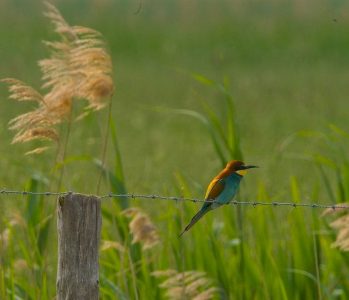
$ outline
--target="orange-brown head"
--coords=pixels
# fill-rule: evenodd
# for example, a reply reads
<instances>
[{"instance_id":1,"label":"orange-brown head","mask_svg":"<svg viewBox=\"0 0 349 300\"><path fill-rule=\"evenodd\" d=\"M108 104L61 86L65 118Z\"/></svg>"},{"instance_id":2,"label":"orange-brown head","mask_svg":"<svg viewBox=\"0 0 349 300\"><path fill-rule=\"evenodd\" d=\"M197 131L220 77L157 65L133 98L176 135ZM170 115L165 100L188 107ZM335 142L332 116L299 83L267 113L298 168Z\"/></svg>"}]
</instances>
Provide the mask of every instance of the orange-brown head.
<instances>
[{"instance_id":1,"label":"orange-brown head","mask_svg":"<svg viewBox=\"0 0 349 300\"><path fill-rule=\"evenodd\" d=\"M237 160L233 160L228 162L225 169L230 173L232 173L234 172L240 175L241 176L243 176L247 173L247 169L253 168L257 168L257 166L251 165L245 165L244 162Z\"/></svg>"}]
</instances>

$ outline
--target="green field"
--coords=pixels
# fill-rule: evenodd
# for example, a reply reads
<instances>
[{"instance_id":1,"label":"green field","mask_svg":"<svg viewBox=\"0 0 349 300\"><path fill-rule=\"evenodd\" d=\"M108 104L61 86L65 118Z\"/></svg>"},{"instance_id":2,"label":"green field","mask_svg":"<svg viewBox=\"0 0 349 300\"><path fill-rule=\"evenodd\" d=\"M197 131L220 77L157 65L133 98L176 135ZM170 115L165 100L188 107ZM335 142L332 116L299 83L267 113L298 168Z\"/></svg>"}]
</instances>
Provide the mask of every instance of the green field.
<instances>
[{"instance_id":1,"label":"green field","mask_svg":"<svg viewBox=\"0 0 349 300\"><path fill-rule=\"evenodd\" d=\"M121 179L127 192L203 198L208 182L221 170L223 163L209 133L219 136L218 127L208 127L192 115L197 113L209 120L216 116L226 139L231 138L227 125L230 121L240 141L230 148L219 141L225 160L234 159L237 147L241 148L244 161L261 167L248 173L242 184L238 200L298 202L329 204L346 202L349 195L348 119L349 71L349 5L346 1L312 0L308 2L284 0L243 1L237 0L126 1L63 0L54 2L69 23L94 28L103 34L113 61L116 90L113 98L112 117L116 130L117 148L109 138L106 162L108 169ZM156 270L203 271L217 289L214 299L349 299L349 256L331 245L336 239L336 232L329 226L334 217L321 217L321 209L278 207L223 207L209 214L180 240L177 236L198 208L199 204L137 199L128 201L129 207L141 207L159 231L160 244L144 251L141 244L133 242L127 226L129 219L121 214L120 199L103 201L103 221L102 240L119 242L123 249L101 249L101 299L167 299L166 288L160 286L164 279L151 275ZM0 195L0 299L54 299L57 249L56 233L55 199ZM49 55L41 41L55 39L51 24L42 14L44 7L40 1L2 0L0 4L0 78L11 77L18 78L39 89L42 83L37 61ZM56 189L61 167L56 165L56 147L41 155L24 156L25 152L33 148L33 144L11 144L13 133L6 128L9 120L31 108L32 104L10 101L6 85L0 84L1 109L0 146L0 188L39 190ZM95 194L101 171L94 161L101 158L108 113L106 108L72 125L65 161L65 176L60 189ZM120 192L120 187L103 180L99 193ZM227 93L234 106L234 114L229 113L226 99ZM225 86L226 95L216 87ZM121 155L122 167L116 154L119 150Z\"/></svg>"}]
</instances>

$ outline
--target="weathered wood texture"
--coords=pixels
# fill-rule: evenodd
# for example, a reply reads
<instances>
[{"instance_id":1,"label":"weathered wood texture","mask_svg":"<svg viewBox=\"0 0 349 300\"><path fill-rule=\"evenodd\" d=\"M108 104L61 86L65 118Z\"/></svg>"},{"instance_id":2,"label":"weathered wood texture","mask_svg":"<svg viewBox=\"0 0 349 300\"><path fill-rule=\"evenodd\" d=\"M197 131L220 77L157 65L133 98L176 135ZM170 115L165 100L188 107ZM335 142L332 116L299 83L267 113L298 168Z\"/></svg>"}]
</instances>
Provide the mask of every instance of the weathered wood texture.
<instances>
[{"instance_id":1,"label":"weathered wood texture","mask_svg":"<svg viewBox=\"0 0 349 300\"><path fill-rule=\"evenodd\" d=\"M57 300L90 300L99 299L99 272L98 253L100 237L101 223L101 218L100 199L94 196L90 196L78 194L70 194L58 198L58 218L57 222L58 230L58 252L57 291Z\"/></svg>"}]
</instances>

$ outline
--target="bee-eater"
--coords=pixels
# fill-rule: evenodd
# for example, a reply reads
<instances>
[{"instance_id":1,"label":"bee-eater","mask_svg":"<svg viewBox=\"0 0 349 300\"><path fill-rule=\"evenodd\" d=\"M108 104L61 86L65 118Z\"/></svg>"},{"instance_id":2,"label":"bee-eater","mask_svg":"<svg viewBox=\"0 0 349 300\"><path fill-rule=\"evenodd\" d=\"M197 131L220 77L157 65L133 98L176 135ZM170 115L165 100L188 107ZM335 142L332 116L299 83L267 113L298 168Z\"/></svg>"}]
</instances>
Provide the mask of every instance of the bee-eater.
<instances>
[{"instance_id":1,"label":"bee-eater","mask_svg":"<svg viewBox=\"0 0 349 300\"><path fill-rule=\"evenodd\" d=\"M209 211L221 206L225 204L229 204L230 202L236 194L241 180L246 173L247 173L247 169L258 167L251 165L246 165L241 161L235 160L231 160L226 166L210 183L208 186L205 197L205 201L202 207L198 213L194 216L190 222L179 236L180 237L187 231L199 220Z\"/></svg>"}]
</instances>

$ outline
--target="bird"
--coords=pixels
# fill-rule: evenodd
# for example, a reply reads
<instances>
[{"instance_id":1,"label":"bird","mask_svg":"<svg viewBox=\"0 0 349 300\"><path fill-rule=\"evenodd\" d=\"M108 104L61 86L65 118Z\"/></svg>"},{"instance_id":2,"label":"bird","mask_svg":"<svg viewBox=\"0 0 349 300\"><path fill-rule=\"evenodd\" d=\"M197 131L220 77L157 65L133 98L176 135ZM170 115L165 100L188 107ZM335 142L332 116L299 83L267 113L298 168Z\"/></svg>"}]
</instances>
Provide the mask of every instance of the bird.
<instances>
[{"instance_id":1,"label":"bird","mask_svg":"<svg viewBox=\"0 0 349 300\"><path fill-rule=\"evenodd\" d=\"M213 179L208 186L205 197L205 202L201 208L194 216L179 236L180 237L186 232L208 212L225 204L229 204L236 194L238 190L241 181L243 177L247 172L248 169L254 168L258 168L258 166L250 165L245 165L245 163L239 160L233 160L228 162L225 168L215 177Z\"/></svg>"}]
</instances>

